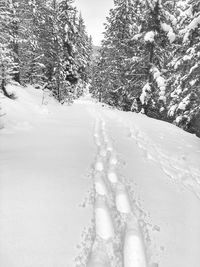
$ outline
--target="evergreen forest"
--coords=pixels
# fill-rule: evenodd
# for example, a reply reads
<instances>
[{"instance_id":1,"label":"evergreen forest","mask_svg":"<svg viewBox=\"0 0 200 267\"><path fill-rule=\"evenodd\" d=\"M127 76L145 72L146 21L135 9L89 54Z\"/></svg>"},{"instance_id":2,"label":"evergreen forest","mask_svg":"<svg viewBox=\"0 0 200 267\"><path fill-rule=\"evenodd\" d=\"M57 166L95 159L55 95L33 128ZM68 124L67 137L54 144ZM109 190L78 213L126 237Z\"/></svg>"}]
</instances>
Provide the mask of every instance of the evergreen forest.
<instances>
[{"instance_id":1,"label":"evergreen forest","mask_svg":"<svg viewBox=\"0 0 200 267\"><path fill-rule=\"evenodd\" d=\"M200 1L194 0L114 0L114 6L110 11L105 23L104 39L98 50L93 46L92 39L87 33L84 20L76 8L73 0L0 0L0 74L1 96L11 98L15 102L15 95L6 90L6 86L10 83L17 83L23 86L30 84L34 85L37 89L49 89L52 95L61 103L70 102L83 95L85 88L89 85L92 96L101 102L121 110L141 113L153 118L166 121L174 124L189 132L200 136L200 5Z\"/></svg>"}]
</instances>

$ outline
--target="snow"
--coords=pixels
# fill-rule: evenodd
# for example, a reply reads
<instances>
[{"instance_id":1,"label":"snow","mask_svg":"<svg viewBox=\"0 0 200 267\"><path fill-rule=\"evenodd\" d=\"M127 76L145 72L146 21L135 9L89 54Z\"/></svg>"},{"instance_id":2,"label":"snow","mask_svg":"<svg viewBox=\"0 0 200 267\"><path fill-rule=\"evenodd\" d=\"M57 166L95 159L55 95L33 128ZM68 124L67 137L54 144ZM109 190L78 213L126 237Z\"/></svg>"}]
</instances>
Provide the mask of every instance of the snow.
<instances>
[{"instance_id":1,"label":"snow","mask_svg":"<svg viewBox=\"0 0 200 267\"><path fill-rule=\"evenodd\" d=\"M108 255L107 256L106 252L101 249L97 249L93 251L92 252L89 259L87 266L88 267L110 267Z\"/></svg>"},{"instance_id":2,"label":"snow","mask_svg":"<svg viewBox=\"0 0 200 267\"><path fill-rule=\"evenodd\" d=\"M193 18L189 25L188 25L184 31L185 31L185 33L183 39L183 43L186 43L188 41L190 33L191 33L191 31L196 29L200 23L200 15L197 15L199 16Z\"/></svg>"},{"instance_id":3,"label":"snow","mask_svg":"<svg viewBox=\"0 0 200 267\"><path fill-rule=\"evenodd\" d=\"M185 110L188 105L190 102L190 94L188 95L179 103L178 108L178 109L183 110Z\"/></svg>"},{"instance_id":4,"label":"snow","mask_svg":"<svg viewBox=\"0 0 200 267\"><path fill-rule=\"evenodd\" d=\"M112 238L114 235L114 231L113 224L109 209L108 207L105 199L101 197L98 197L95 204L95 219L96 231L96 235L100 237L105 240Z\"/></svg>"},{"instance_id":5,"label":"snow","mask_svg":"<svg viewBox=\"0 0 200 267\"><path fill-rule=\"evenodd\" d=\"M69 28L68 23L67 25L66 23L64 28L66 33L70 32L69 31Z\"/></svg>"},{"instance_id":6,"label":"snow","mask_svg":"<svg viewBox=\"0 0 200 267\"><path fill-rule=\"evenodd\" d=\"M108 195L107 189L105 184L104 177L102 175L96 174L95 179L95 189L97 194L104 196L104 195Z\"/></svg>"},{"instance_id":7,"label":"snow","mask_svg":"<svg viewBox=\"0 0 200 267\"><path fill-rule=\"evenodd\" d=\"M177 126L178 125L179 125L183 119L183 115L178 115L180 116L176 117L175 121Z\"/></svg>"},{"instance_id":8,"label":"snow","mask_svg":"<svg viewBox=\"0 0 200 267\"><path fill-rule=\"evenodd\" d=\"M192 56L191 58L191 55L187 55L183 56L182 60L185 61L191 60Z\"/></svg>"},{"instance_id":9,"label":"snow","mask_svg":"<svg viewBox=\"0 0 200 267\"><path fill-rule=\"evenodd\" d=\"M116 194L116 206L118 211L122 213L131 213L131 207L130 205L128 196L125 188L123 184L119 184L117 185Z\"/></svg>"},{"instance_id":10,"label":"snow","mask_svg":"<svg viewBox=\"0 0 200 267\"><path fill-rule=\"evenodd\" d=\"M88 227L92 218L92 210L88 207L84 209L80 206L92 184L87 177L95 147L91 141L93 125L91 120L83 115L85 108L80 106L78 113L73 107L61 107L53 100L49 100L49 107L41 106L42 96L41 92L30 87L26 88L14 87L12 91L15 91L18 98L14 101L5 98L1 99L1 104L6 115L2 119L5 128L0 131L0 159L1 163L0 178L0 211L0 265L5 267L46 266L73 266L73 260L78 251L76 247L81 241L81 235L84 227Z\"/></svg>"},{"instance_id":11,"label":"snow","mask_svg":"<svg viewBox=\"0 0 200 267\"><path fill-rule=\"evenodd\" d=\"M132 39L132 40L136 40L136 41L142 36L141 32L140 34L135 34Z\"/></svg>"},{"instance_id":12,"label":"snow","mask_svg":"<svg viewBox=\"0 0 200 267\"><path fill-rule=\"evenodd\" d=\"M81 266L94 267L106 266L143 267L155 266L164 267L172 266L177 267L200 267L199 243L200 233L199 223L200 217L199 203L200 199L200 139L166 122L151 119L141 114L114 110L97 103L87 95L70 106L57 104L49 95L45 95L45 105L41 105L43 96L43 92L30 86L25 88L16 85L9 88L17 95L16 101L1 97L2 111L7 114L1 118L4 128L0 132L0 160L1 164L0 189L0 262L2 267L27 267L80 266L79 262L84 262ZM80 252L77 248L80 244L84 249ZM79 255L78 263L73 259Z\"/></svg>"},{"instance_id":13,"label":"snow","mask_svg":"<svg viewBox=\"0 0 200 267\"><path fill-rule=\"evenodd\" d=\"M110 165L116 165L117 163L117 159L115 155L112 155L110 158L109 163L110 161Z\"/></svg>"},{"instance_id":14,"label":"snow","mask_svg":"<svg viewBox=\"0 0 200 267\"><path fill-rule=\"evenodd\" d=\"M146 257L144 251L144 245L142 241L141 231L136 218L132 217L127 226L124 244L124 267L133 267L131 266L138 267L147 267Z\"/></svg>"},{"instance_id":15,"label":"snow","mask_svg":"<svg viewBox=\"0 0 200 267\"><path fill-rule=\"evenodd\" d=\"M108 179L111 183L115 183L114 184L118 182L118 178L117 175L114 170L110 169L108 172Z\"/></svg>"},{"instance_id":16,"label":"snow","mask_svg":"<svg viewBox=\"0 0 200 267\"><path fill-rule=\"evenodd\" d=\"M161 28L166 32L170 43L173 43L175 41L176 37L176 36L171 26L165 23L161 23Z\"/></svg>"},{"instance_id":17,"label":"snow","mask_svg":"<svg viewBox=\"0 0 200 267\"><path fill-rule=\"evenodd\" d=\"M149 95L150 91L151 93L151 88L149 83L146 83L142 89L142 93L140 97L140 100L142 104L148 103L147 102Z\"/></svg>"},{"instance_id":18,"label":"snow","mask_svg":"<svg viewBox=\"0 0 200 267\"><path fill-rule=\"evenodd\" d=\"M177 111L178 104L175 104L171 106L168 112L168 115L171 117L173 117L175 113L176 109Z\"/></svg>"},{"instance_id":19,"label":"snow","mask_svg":"<svg viewBox=\"0 0 200 267\"><path fill-rule=\"evenodd\" d=\"M151 72L153 73L153 76L157 84L159 89L160 89L159 95L159 99L164 101L165 103L166 99L165 95L166 87L166 81L161 75L160 71L155 67L155 66L151 68Z\"/></svg>"},{"instance_id":20,"label":"snow","mask_svg":"<svg viewBox=\"0 0 200 267\"><path fill-rule=\"evenodd\" d=\"M152 42L150 43L154 42L155 32L154 31L150 31L146 33L144 37L144 41L147 42Z\"/></svg>"},{"instance_id":21,"label":"snow","mask_svg":"<svg viewBox=\"0 0 200 267\"><path fill-rule=\"evenodd\" d=\"M193 66L192 66L189 72L189 76L197 67L198 69L199 64L197 63Z\"/></svg>"},{"instance_id":22,"label":"snow","mask_svg":"<svg viewBox=\"0 0 200 267\"><path fill-rule=\"evenodd\" d=\"M113 122L111 123L109 118L109 130L111 135L116 142L115 149L120 152L126 165L122 166L122 172L126 182L132 184L132 193L136 202L139 206L139 210L144 224L148 230L148 237L144 238L145 247L151 247L150 250L153 255L150 261L156 263L160 266L168 266L173 264L173 266L198 266L200 259L198 255L198 243L200 231L197 223L200 217L200 213L198 209L200 193L199 181L200 177L200 161L199 157L200 153L200 143L199 139L181 130L170 124L150 119L142 115L129 113L115 112L116 114L113 113ZM162 230L158 231L153 230L153 225L158 225ZM111 117L111 111L105 111L105 116ZM123 124L118 121L118 116L122 118ZM186 255L183 251L187 251Z\"/></svg>"},{"instance_id":23,"label":"snow","mask_svg":"<svg viewBox=\"0 0 200 267\"><path fill-rule=\"evenodd\" d=\"M96 162L95 169L97 171L101 171L99 172L103 171L104 167L102 162L101 159L100 160Z\"/></svg>"}]
</instances>

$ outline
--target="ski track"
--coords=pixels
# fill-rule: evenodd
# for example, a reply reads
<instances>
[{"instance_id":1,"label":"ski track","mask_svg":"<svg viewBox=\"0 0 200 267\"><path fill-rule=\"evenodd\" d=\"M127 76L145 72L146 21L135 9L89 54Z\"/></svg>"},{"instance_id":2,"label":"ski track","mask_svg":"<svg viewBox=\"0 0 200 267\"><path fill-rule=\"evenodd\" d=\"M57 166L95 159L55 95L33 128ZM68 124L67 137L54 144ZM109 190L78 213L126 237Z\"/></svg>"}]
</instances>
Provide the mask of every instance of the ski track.
<instances>
[{"instance_id":1,"label":"ski track","mask_svg":"<svg viewBox=\"0 0 200 267\"><path fill-rule=\"evenodd\" d=\"M148 226L154 231L160 231L160 227L147 221L147 217L151 217L149 213L147 214L140 203L140 192L138 188L133 187L133 179L129 182L128 178L121 175L120 170L125 162L120 158L111 135L109 137L110 125L106 124L108 118L114 120L122 130L123 137L129 137L131 142L135 142L144 161L152 161L162 170L172 183L177 184L177 188L181 185L184 190L190 190L200 200L200 171L196 168L186 164L185 155L171 157L157 144L153 142L145 132L132 122L124 120L123 116L117 114L106 112L94 107L90 104L87 108L94 118L94 131L93 135L96 148L96 154L89 177L93 179L93 186L80 206L83 207L93 204L93 219L90 227L84 230L82 235L83 240L80 246L82 250L81 254L75 259L77 267L159 267L159 259L156 258L156 262L152 263L152 254L157 252L152 247ZM25 128L28 126L23 124ZM161 140L164 137L160 136Z\"/></svg>"},{"instance_id":2,"label":"ski track","mask_svg":"<svg viewBox=\"0 0 200 267\"><path fill-rule=\"evenodd\" d=\"M87 267L133 267L146 267L150 266L147 257L147 250L144 235L144 223L141 218L141 211L134 200L129 197L129 189L121 178L118 171L120 164L117 153L114 148L113 143L107 132L106 123L102 115L96 111L96 120L94 130L94 140L97 148L97 152L93 170L93 175L95 195L94 205L95 237L91 252L88 258Z\"/></svg>"}]
</instances>

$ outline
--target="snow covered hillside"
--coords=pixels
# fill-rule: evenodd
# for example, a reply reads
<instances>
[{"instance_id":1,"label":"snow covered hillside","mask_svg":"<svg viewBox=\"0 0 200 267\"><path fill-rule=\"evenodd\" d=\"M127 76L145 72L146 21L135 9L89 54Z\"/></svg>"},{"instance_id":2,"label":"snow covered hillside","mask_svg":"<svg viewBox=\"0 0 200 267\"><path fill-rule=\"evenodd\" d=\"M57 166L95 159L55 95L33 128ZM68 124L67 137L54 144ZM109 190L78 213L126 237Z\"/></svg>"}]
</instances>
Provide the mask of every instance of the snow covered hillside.
<instances>
[{"instance_id":1,"label":"snow covered hillside","mask_svg":"<svg viewBox=\"0 0 200 267\"><path fill-rule=\"evenodd\" d=\"M0 263L1 267L52 267L56 266L119 267L200 267L199 243L200 237L200 139L170 124L151 119L142 114L128 113L115 110L97 103L88 95L77 101L71 106L59 105L47 95L43 96L42 92L31 87L25 88L15 86L8 90L14 90L17 96L16 100L1 98L1 112L6 114L1 118L1 124L5 126L0 131Z\"/></svg>"}]
</instances>

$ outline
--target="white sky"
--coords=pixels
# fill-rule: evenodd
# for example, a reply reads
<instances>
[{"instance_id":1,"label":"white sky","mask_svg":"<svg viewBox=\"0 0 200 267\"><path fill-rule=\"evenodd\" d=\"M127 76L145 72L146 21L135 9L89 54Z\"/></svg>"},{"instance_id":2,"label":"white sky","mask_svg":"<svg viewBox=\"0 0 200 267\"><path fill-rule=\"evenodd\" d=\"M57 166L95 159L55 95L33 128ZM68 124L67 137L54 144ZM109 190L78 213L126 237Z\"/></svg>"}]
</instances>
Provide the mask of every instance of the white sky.
<instances>
[{"instance_id":1,"label":"white sky","mask_svg":"<svg viewBox=\"0 0 200 267\"><path fill-rule=\"evenodd\" d=\"M110 8L114 7L113 0L75 0L74 4L81 12L86 25L88 34L92 36L94 45L100 45L100 43L103 38L102 32L104 31L104 27L103 25L106 21L106 17L108 16Z\"/></svg>"}]
</instances>

